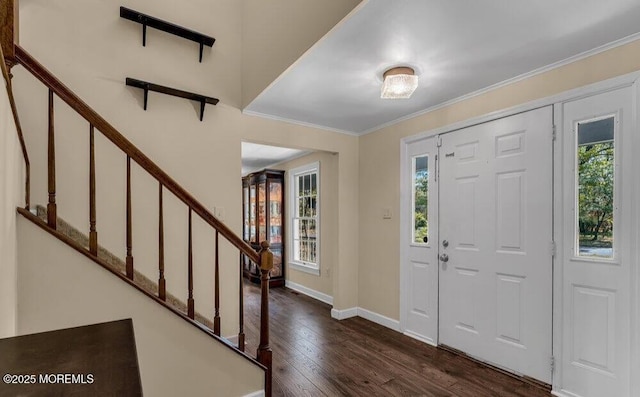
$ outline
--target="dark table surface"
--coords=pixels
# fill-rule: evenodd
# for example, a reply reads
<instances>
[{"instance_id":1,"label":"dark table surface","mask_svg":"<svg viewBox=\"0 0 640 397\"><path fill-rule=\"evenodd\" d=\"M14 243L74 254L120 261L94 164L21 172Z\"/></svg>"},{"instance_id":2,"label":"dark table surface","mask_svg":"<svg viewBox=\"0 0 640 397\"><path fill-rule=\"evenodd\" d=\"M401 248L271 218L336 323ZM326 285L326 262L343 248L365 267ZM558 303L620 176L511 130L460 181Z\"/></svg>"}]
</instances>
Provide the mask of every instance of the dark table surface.
<instances>
[{"instance_id":1,"label":"dark table surface","mask_svg":"<svg viewBox=\"0 0 640 397\"><path fill-rule=\"evenodd\" d=\"M0 397L65 396L142 396L142 391L132 319L116 321L15 337L0 340Z\"/></svg>"}]
</instances>

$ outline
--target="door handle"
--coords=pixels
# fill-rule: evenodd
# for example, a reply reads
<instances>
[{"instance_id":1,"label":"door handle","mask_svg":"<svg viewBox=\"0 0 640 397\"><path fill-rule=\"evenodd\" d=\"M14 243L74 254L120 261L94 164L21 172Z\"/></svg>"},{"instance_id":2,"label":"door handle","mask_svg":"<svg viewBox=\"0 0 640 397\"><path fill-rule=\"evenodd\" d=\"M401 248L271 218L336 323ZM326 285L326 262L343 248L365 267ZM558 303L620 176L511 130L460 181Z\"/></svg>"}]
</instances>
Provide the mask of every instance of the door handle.
<instances>
[{"instance_id":1,"label":"door handle","mask_svg":"<svg viewBox=\"0 0 640 397\"><path fill-rule=\"evenodd\" d=\"M445 263L448 262L449 258L450 257L446 254L441 254L439 258L440 260L441 261Z\"/></svg>"}]
</instances>

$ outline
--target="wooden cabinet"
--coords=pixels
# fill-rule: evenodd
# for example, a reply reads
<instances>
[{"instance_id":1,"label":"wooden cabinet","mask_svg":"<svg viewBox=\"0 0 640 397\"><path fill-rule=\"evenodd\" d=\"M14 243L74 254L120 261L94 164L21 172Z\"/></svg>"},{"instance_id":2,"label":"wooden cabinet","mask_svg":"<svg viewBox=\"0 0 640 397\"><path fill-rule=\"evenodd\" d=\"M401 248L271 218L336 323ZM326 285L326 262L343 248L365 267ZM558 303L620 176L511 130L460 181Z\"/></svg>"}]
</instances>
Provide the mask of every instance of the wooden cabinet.
<instances>
[{"instance_id":1,"label":"wooden cabinet","mask_svg":"<svg viewBox=\"0 0 640 397\"><path fill-rule=\"evenodd\" d=\"M243 193L243 239L259 252L261 241L269 241L271 250L274 255L274 266L271 272L270 287L284 286L284 252L285 248L284 235L284 171L265 169L265 170L248 175L242 179ZM244 263L244 276L253 282L260 283L260 271L256 265L245 258Z\"/></svg>"}]
</instances>

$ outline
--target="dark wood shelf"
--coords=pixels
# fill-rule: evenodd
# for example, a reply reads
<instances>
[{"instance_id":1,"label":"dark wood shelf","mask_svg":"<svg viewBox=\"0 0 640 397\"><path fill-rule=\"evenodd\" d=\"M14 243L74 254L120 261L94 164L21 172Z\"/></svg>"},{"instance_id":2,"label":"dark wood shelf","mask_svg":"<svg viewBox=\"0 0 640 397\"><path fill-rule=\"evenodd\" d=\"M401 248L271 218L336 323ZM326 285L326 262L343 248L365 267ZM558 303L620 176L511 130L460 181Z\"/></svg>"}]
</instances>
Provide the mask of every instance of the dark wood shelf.
<instances>
[{"instance_id":1,"label":"dark wood shelf","mask_svg":"<svg viewBox=\"0 0 640 397\"><path fill-rule=\"evenodd\" d=\"M122 6L120 8L120 17L139 23L143 25L143 37L142 42L143 46L146 46L146 30L147 26L199 43L200 47L199 52L199 61L202 62L203 52L203 47L205 46L212 47L215 41L215 38L203 34L177 25L151 16Z\"/></svg>"},{"instance_id":2,"label":"dark wood shelf","mask_svg":"<svg viewBox=\"0 0 640 397\"><path fill-rule=\"evenodd\" d=\"M201 106L200 109L200 121L203 121L204 108L206 103L216 105L219 101L219 99L198 94L181 90L160 85L132 78L128 77L126 79L126 85L142 89L144 92L144 110L147 109L148 92L152 91L183 98L199 102Z\"/></svg>"}]
</instances>

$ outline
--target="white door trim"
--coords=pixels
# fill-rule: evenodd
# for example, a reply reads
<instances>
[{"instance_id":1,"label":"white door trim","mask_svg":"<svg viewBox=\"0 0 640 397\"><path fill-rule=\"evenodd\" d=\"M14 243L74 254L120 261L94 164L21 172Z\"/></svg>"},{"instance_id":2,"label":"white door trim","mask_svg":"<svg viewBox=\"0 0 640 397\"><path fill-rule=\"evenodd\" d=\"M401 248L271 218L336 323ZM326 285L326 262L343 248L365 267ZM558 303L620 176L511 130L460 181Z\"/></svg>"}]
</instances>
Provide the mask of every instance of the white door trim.
<instances>
[{"instance_id":1,"label":"white door trim","mask_svg":"<svg viewBox=\"0 0 640 397\"><path fill-rule=\"evenodd\" d=\"M399 273L400 317L399 322L400 332L405 333L407 321L406 311L408 304L405 292L408 288L406 281L407 273L405 268L405 264L409 257L409 251L406 242L409 241L409 233L411 221L409 214L410 209L406 204L409 200L408 196L412 190L409 180L409 171L406 166L408 159L408 154L409 142L402 140L400 147L400 219L400 235L399 244L400 250Z\"/></svg>"},{"instance_id":2,"label":"white door trim","mask_svg":"<svg viewBox=\"0 0 640 397\"><path fill-rule=\"evenodd\" d=\"M632 86L635 94L633 98L634 120L640 115L640 71L637 71L515 106L402 138L400 144L400 153L401 165L405 164L407 145L413 142L436 135L455 131L460 129L550 105L554 105L554 126L562 126L561 109L562 103L621 88ZM631 340L632 356L631 373L640 373L640 304L640 249L636 249L632 257L636 260L631 275L632 290L631 325L634 330ZM561 345L563 315L562 310L562 267L557 254L554 259L553 302L553 352L556 363L562 362ZM558 194L562 186L562 169L558 166L562 160L562 145L557 138L554 142L554 208L553 233L557 252L563 252L564 244L561 231L563 223L562 194ZM635 247L640 247L640 199L640 159L636 155L633 160L634 177L633 206L634 227L632 232L631 241L635 241ZM400 223L401 232L400 241L400 265L407 255L402 243L406 237L402 235L402 230L408 230L408 216L401 210ZM562 376L560 366L556 364L552 379L552 394L560 396L565 395L559 392ZM400 331L404 332L403 312L404 307L402 266L400 266ZM404 166L400 166L400 183L401 195L406 194L408 177ZM632 143L635 150L640 149L640 133L636 125ZM640 392L640 377L632 377L632 392Z\"/></svg>"},{"instance_id":3,"label":"white door trim","mask_svg":"<svg viewBox=\"0 0 640 397\"><path fill-rule=\"evenodd\" d=\"M632 200L635 204L633 207L634 214L632 214L633 223L632 234L630 237L630 241L634 242L635 252L632 259L635 264L631 269L631 308L632 312L631 319L631 329L637 331L632 333L631 340L632 357L631 368L631 373L636 374L640 373L640 248L640 218L640 158L633 156L632 161L632 170L635 170L633 181L635 188L632 193ZM633 85L632 109L633 113L632 116L635 123L634 133L631 138L631 142L635 153L640 149L640 136L638 136L640 123L640 84L637 79ZM631 387L632 392L640 393L640 378L637 376L632 376Z\"/></svg>"},{"instance_id":4,"label":"white door trim","mask_svg":"<svg viewBox=\"0 0 640 397\"><path fill-rule=\"evenodd\" d=\"M553 258L553 315L552 346L552 354L556 363L552 375L552 394L560 390L562 375L562 354L563 294L563 275L562 258L561 254L564 248L564 236L563 229L564 225L563 208L563 197L562 190L564 173L562 172L563 146L563 139L558 139L559 130L562 125L562 103L558 102L553 105L553 111L554 127L556 134L553 145L553 240L555 243L556 252Z\"/></svg>"}]
</instances>

